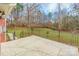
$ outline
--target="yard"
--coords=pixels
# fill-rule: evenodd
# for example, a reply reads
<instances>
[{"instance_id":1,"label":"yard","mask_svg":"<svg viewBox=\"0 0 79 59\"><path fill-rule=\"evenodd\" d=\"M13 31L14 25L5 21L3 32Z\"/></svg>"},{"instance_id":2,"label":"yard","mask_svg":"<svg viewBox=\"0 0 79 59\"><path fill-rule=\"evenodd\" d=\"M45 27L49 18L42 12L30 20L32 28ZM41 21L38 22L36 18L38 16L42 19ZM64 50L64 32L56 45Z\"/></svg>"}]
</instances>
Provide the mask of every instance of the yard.
<instances>
[{"instance_id":1,"label":"yard","mask_svg":"<svg viewBox=\"0 0 79 59\"><path fill-rule=\"evenodd\" d=\"M33 28L29 29L31 28L21 27L17 27L14 29L15 28L9 28L8 27L7 32L12 33L13 33L15 29L16 36L16 37L20 38L28 36L34 34L32 35L37 35L42 37L47 38L51 40L59 41L60 42L72 45L79 46L79 34L74 34L67 32L61 32L60 34L60 38L59 36L59 32L51 29L45 28Z\"/></svg>"}]
</instances>

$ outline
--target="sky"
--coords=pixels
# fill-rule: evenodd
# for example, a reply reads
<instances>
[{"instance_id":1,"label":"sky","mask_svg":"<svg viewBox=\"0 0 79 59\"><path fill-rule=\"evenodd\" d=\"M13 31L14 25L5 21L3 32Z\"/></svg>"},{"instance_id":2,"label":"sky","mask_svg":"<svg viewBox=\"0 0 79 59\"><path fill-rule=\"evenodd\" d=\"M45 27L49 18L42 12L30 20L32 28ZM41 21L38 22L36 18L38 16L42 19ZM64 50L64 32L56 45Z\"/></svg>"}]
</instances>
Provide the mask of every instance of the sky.
<instances>
[{"instance_id":1,"label":"sky","mask_svg":"<svg viewBox=\"0 0 79 59\"><path fill-rule=\"evenodd\" d=\"M41 6L41 10L43 10L47 15L49 12L53 12L52 13L58 10L57 7L57 3L51 3L49 4L43 4L42 8ZM71 4L64 3L62 4L61 5L61 9L66 8L68 10L72 9L70 8Z\"/></svg>"},{"instance_id":2,"label":"sky","mask_svg":"<svg viewBox=\"0 0 79 59\"><path fill-rule=\"evenodd\" d=\"M48 15L49 11L50 12L54 15L52 15L52 19L54 20L58 17L56 17L57 15L53 13L58 12L58 4L56 3L49 3L51 4L47 3L48 4L43 3L45 4L41 4L41 6L40 10L47 15ZM71 11L72 9L71 5L72 6L71 2L70 4L68 3L62 3L64 4L60 4L61 10L65 9L67 11Z\"/></svg>"}]
</instances>

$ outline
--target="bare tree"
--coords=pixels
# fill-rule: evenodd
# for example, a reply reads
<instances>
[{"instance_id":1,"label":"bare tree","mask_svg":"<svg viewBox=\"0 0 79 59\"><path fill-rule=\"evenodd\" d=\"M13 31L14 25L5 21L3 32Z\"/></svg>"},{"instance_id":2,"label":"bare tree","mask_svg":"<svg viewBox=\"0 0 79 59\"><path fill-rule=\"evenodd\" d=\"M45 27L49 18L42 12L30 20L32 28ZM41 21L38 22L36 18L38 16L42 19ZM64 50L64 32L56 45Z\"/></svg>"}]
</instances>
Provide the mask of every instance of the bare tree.
<instances>
[{"instance_id":1,"label":"bare tree","mask_svg":"<svg viewBox=\"0 0 79 59\"><path fill-rule=\"evenodd\" d=\"M59 11L58 16L58 25L59 37L59 41L61 38L60 39L61 31L61 10L60 3L58 3L58 13Z\"/></svg>"}]
</instances>

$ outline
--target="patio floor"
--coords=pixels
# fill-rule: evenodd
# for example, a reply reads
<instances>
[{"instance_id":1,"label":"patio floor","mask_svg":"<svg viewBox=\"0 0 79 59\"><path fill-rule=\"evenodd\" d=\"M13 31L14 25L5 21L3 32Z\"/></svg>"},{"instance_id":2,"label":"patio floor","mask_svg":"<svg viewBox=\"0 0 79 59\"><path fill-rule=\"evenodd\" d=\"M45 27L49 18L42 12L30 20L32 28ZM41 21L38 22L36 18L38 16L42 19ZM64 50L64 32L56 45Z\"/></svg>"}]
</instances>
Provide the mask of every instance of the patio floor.
<instances>
[{"instance_id":1,"label":"patio floor","mask_svg":"<svg viewBox=\"0 0 79 59\"><path fill-rule=\"evenodd\" d=\"M33 35L28 37L27 37L16 40L3 43L1 43L1 55L4 56L62 56L60 55L69 56L77 56L78 54L78 49L75 47L64 44L54 41L49 40L38 36Z\"/></svg>"}]
</instances>

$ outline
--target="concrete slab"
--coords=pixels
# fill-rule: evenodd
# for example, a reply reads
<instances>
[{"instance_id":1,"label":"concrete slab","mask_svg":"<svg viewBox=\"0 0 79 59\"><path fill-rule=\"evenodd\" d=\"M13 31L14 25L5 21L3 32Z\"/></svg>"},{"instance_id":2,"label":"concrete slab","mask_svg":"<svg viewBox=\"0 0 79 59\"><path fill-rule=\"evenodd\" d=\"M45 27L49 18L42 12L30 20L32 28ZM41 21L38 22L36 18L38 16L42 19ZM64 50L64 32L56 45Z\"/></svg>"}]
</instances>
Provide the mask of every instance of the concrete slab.
<instances>
[{"instance_id":1,"label":"concrete slab","mask_svg":"<svg viewBox=\"0 0 79 59\"><path fill-rule=\"evenodd\" d=\"M78 54L78 49L75 47L64 44L54 41L52 41L48 39L43 38L38 36L33 35L28 37L27 37L12 41L4 43L1 43L1 55L4 56L77 56Z\"/></svg>"}]
</instances>

